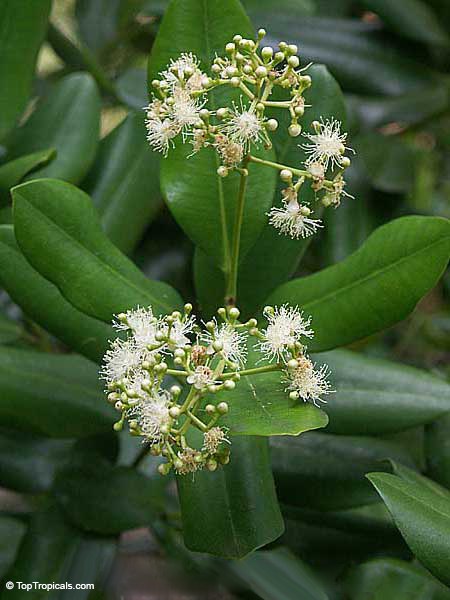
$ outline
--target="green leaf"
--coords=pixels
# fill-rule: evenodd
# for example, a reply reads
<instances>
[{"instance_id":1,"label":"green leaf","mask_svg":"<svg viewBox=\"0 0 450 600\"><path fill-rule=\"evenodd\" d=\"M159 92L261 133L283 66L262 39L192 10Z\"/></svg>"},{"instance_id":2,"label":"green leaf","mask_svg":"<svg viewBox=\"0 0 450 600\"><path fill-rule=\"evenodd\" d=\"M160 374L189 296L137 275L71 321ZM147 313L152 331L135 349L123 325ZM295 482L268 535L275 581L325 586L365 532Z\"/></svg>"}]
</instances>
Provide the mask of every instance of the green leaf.
<instances>
[{"instance_id":1,"label":"green leaf","mask_svg":"<svg viewBox=\"0 0 450 600\"><path fill-rule=\"evenodd\" d=\"M35 493L48 490L52 484L56 473L61 466L67 462L73 445L73 440L53 440L34 435L29 433L25 436L22 432L16 432L0 429L0 486L24 493Z\"/></svg>"},{"instance_id":2,"label":"green leaf","mask_svg":"<svg viewBox=\"0 0 450 600\"><path fill-rule=\"evenodd\" d=\"M380 461L392 458L413 467L412 460L407 452L397 444L380 439L363 437L337 436L321 433L307 433L297 438L275 438L271 440L272 462L279 499L286 504L328 511L335 511L374 503L380 501L365 478L366 473L375 469L381 469Z\"/></svg>"},{"instance_id":3,"label":"green leaf","mask_svg":"<svg viewBox=\"0 0 450 600\"><path fill-rule=\"evenodd\" d=\"M60 472L55 483L55 496L69 518L75 525L86 531L109 535L148 525L158 511L163 509L163 480L159 478L153 480L129 467L112 467L108 462L96 460L95 463L69 466Z\"/></svg>"},{"instance_id":4,"label":"green leaf","mask_svg":"<svg viewBox=\"0 0 450 600\"><path fill-rule=\"evenodd\" d=\"M433 422L426 430L425 443L425 449L427 461L427 469L431 478L441 484L450 489L450 414Z\"/></svg>"},{"instance_id":5,"label":"green leaf","mask_svg":"<svg viewBox=\"0 0 450 600\"><path fill-rule=\"evenodd\" d=\"M344 89L358 93L380 95L398 95L426 88L437 81L438 77L421 63L410 58L411 53L404 53L379 33L379 26L356 19L304 17L300 20L292 20L288 14L277 14L270 24L270 36L275 41L286 39L297 44L301 50L302 57L305 62L325 63ZM321 15L320 9L316 12Z\"/></svg>"},{"instance_id":6,"label":"green leaf","mask_svg":"<svg viewBox=\"0 0 450 600\"><path fill-rule=\"evenodd\" d=\"M265 299L271 291L291 277L311 240L295 240L280 234L267 222L261 234L240 265L238 279L238 304L245 314L253 316L262 305ZM310 130L312 121L324 118L334 117L345 123L345 105L341 90L335 80L323 65L314 65L308 71L314 83L305 93L306 104L312 107L307 108L300 122L304 130ZM194 269L196 288L201 304L206 315L214 314L217 306L223 301L224 278L220 270L216 269L207 255L197 247L195 256ZM287 111L278 111L276 116L280 123L274 141L278 161L290 165L298 165L306 159L304 152L299 146L299 140L288 135L289 117ZM275 199L275 204L281 204L281 190L285 185L279 184ZM313 195L307 198L314 203ZM214 287L209 283L214 281Z\"/></svg>"},{"instance_id":7,"label":"green leaf","mask_svg":"<svg viewBox=\"0 0 450 600\"><path fill-rule=\"evenodd\" d=\"M395 600L450 600L450 590L447 589L419 566L396 559L388 558L378 558L362 564L352 570L345 581L345 586L350 596L350 600L383 600L387 598L395 598Z\"/></svg>"},{"instance_id":8,"label":"green leaf","mask_svg":"<svg viewBox=\"0 0 450 600\"><path fill-rule=\"evenodd\" d=\"M356 252L338 264L301 279L296 279L281 286L269 297L267 304L283 304L300 305L307 315L312 315L315 336L310 345L310 350L318 352L344 345L372 334L390 326L407 316L418 302L437 282L448 262L450 251L450 223L443 218L410 216L397 219L377 229Z\"/></svg>"},{"instance_id":9,"label":"green leaf","mask_svg":"<svg viewBox=\"0 0 450 600\"><path fill-rule=\"evenodd\" d=\"M179 306L181 302L177 292L165 283L150 280L107 239L101 228L96 211L89 197L84 192L62 181L45 179L34 181L17 187L13 189L15 232L18 243L30 263L45 277L57 285L61 292L76 308L92 316L109 322L114 314L139 305L152 305L156 313L168 312ZM41 244L44 236L46 244Z\"/></svg>"},{"instance_id":10,"label":"green leaf","mask_svg":"<svg viewBox=\"0 0 450 600\"><path fill-rule=\"evenodd\" d=\"M108 346L108 340L115 336L112 327L77 310L64 298L56 287L32 268L19 249L16 242L12 226L0 226L0 282L16 304L20 306L26 315L70 347L76 351L95 361L100 362Z\"/></svg>"},{"instance_id":11,"label":"green leaf","mask_svg":"<svg viewBox=\"0 0 450 600\"><path fill-rule=\"evenodd\" d=\"M184 538L186 546L192 551L203 552L227 558L242 558L254 550L276 539L282 534L284 526L278 505L270 466L267 440L255 437L242 437L233 439L231 463L215 472L202 471L196 474L194 479L188 476L177 476L177 482L181 506Z\"/></svg>"},{"instance_id":12,"label":"green leaf","mask_svg":"<svg viewBox=\"0 0 450 600\"><path fill-rule=\"evenodd\" d=\"M21 182L25 175L34 170L49 163L56 155L55 149L46 149L35 153L18 158L0 166L0 206L6 205L9 201L9 189Z\"/></svg>"},{"instance_id":13,"label":"green leaf","mask_svg":"<svg viewBox=\"0 0 450 600\"><path fill-rule=\"evenodd\" d=\"M448 45L450 40L446 31L442 26L437 16L429 6L423 0L404 0L400 3L392 2L388 0L362 0L362 5L367 9L377 14L391 30L401 35L420 42L442 45Z\"/></svg>"},{"instance_id":14,"label":"green leaf","mask_svg":"<svg viewBox=\"0 0 450 600\"><path fill-rule=\"evenodd\" d=\"M367 476L378 492L387 506L405 540L419 561L441 581L446 584L450 585L450 493L431 481L403 469L399 471L400 476L384 473L371 473Z\"/></svg>"},{"instance_id":15,"label":"green leaf","mask_svg":"<svg viewBox=\"0 0 450 600\"><path fill-rule=\"evenodd\" d=\"M16 322L10 319L4 315L0 313L0 344L5 345L13 343L17 341L22 337L23 331L20 325Z\"/></svg>"},{"instance_id":16,"label":"green leaf","mask_svg":"<svg viewBox=\"0 0 450 600\"><path fill-rule=\"evenodd\" d=\"M142 67L131 67L123 72L117 80L116 83L117 93L126 105L133 109L142 109L148 102L147 75L147 70Z\"/></svg>"},{"instance_id":17,"label":"green leaf","mask_svg":"<svg viewBox=\"0 0 450 600\"><path fill-rule=\"evenodd\" d=\"M424 371L389 361L368 357L354 352L338 350L315 357L319 365L328 364L331 370L331 386L337 392L328 397L329 400L325 408L330 420L328 431L340 434L358 434L377 435L396 432L432 422L450 411L450 384Z\"/></svg>"},{"instance_id":18,"label":"green leaf","mask_svg":"<svg viewBox=\"0 0 450 600\"><path fill-rule=\"evenodd\" d=\"M220 164L217 154L212 148L204 149L194 156L187 158L192 151L190 144L178 144L162 162L161 179L162 189L169 207L177 221L194 243L200 246L217 266L226 272L230 266L231 240L237 203L240 175L233 172L225 179L218 176L216 171ZM225 8L221 0L209 0L207 4L202 0L172 0L165 14L149 60L149 81L155 78L171 58L175 58L183 51L190 51L199 57L204 69L209 66L217 53L223 53L225 45L238 32L247 37L253 37L252 28L238 0L228 0ZM249 170L240 248L241 259L256 241L266 221L266 212L270 208L275 187L276 175L274 170L252 165ZM218 97L211 95L209 105L213 111L222 104L240 98L234 91ZM274 153L260 149L256 154L262 157L274 159Z\"/></svg>"},{"instance_id":19,"label":"green leaf","mask_svg":"<svg viewBox=\"0 0 450 600\"><path fill-rule=\"evenodd\" d=\"M229 564L229 569L234 573L260 598L267 600L297 600L302 597L311 600L327 600L328 597L323 588L308 567L286 548L281 547L273 550L256 552L241 561L235 561Z\"/></svg>"},{"instance_id":20,"label":"green leaf","mask_svg":"<svg viewBox=\"0 0 450 600\"><path fill-rule=\"evenodd\" d=\"M130 113L125 120L106 137L102 140L96 160L83 184L83 188L91 197L99 213L103 229L108 236L123 252L130 253L141 238L146 228L161 207L159 187L159 156L151 150L146 140L143 114Z\"/></svg>"},{"instance_id":21,"label":"green leaf","mask_svg":"<svg viewBox=\"0 0 450 600\"><path fill-rule=\"evenodd\" d=\"M103 432L109 431L114 421L114 411L106 402L98 376L97 366L83 358L75 355L55 355L9 348L0 348L0 386L2 390L2 400L0 407L1 420L4 426L55 437L81 437Z\"/></svg>"},{"instance_id":22,"label":"green leaf","mask_svg":"<svg viewBox=\"0 0 450 600\"><path fill-rule=\"evenodd\" d=\"M63 518L57 506L49 506L38 512L34 513L27 531L21 542L15 562L5 577L6 581L29 583L35 581L42 583L48 583L62 580L79 541L77 533ZM4 592L2 596L16 600L23 600L25 592L15 585L14 589ZM32 591L33 597L39 600L43 600L49 598L49 591L42 589Z\"/></svg>"},{"instance_id":23,"label":"green leaf","mask_svg":"<svg viewBox=\"0 0 450 600\"><path fill-rule=\"evenodd\" d=\"M2 59L0 65L0 81L2 82L0 92L0 139L1 141L13 126L25 107L30 94L38 51L45 36L48 18L51 6L51 0L36 0L32 2L12 0L2 0L0 8L0 46Z\"/></svg>"},{"instance_id":24,"label":"green leaf","mask_svg":"<svg viewBox=\"0 0 450 600\"><path fill-rule=\"evenodd\" d=\"M25 533L26 526L19 520L11 517L0 516L0 579L3 578L4 574L8 571L13 563L22 538Z\"/></svg>"},{"instance_id":25,"label":"green leaf","mask_svg":"<svg viewBox=\"0 0 450 600\"><path fill-rule=\"evenodd\" d=\"M406 193L412 190L414 183L414 174L417 169L422 155L421 151L410 142L396 136L387 136L373 132L367 132L358 136L354 141L354 146L364 165L367 177L375 189L390 193Z\"/></svg>"},{"instance_id":26,"label":"green leaf","mask_svg":"<svg viewBox=\"0 0 450 600\"><path fill-rule=\"evenodd\" d=\"M76 183L82 180L94 159L97 148L99 133L101 103L96 83L88 73L76 73L65 77L55 85L51 92L38 103L35 110L24 124L14 132L8 147L8 160L52 147L56 149L58 155L50 164L34 173L33 178L53 177Z\"/></svg>"}]
</instances>

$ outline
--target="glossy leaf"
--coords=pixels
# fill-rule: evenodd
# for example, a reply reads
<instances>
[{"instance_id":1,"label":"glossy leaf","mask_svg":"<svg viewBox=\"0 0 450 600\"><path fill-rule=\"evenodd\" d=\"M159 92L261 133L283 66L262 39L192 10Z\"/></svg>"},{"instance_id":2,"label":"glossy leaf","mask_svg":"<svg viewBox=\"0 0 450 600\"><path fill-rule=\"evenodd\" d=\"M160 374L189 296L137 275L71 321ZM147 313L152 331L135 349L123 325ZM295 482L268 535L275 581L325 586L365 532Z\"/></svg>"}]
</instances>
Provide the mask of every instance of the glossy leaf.
<instances>
[{"instance_id":1,"label":"glossy leaf","mask_svg":"<svg viewBox=\"0 0 450 600\"><path fill-rule=\"evenodd\" d=\"M6 205L9 201L9 189L21 182L25 175L34 170L48 163L55 158L57 152L53 149L48 149L18 158L0 166L0 206Z\"/></svg>"},{"instance_id":2,"label":"glossy leaf","mask_svg":"<svg viewBox=\"0 0 450 600\"><path fill-rule=\"evenodd\" d=\"M40 46L44 39L52 0L36 0L32 2L12 0L2 0L0 8L0 44L2 59L0 65L0 79L1 83L0 98L0 139L1 141L13 126L25 107L30 94L37 57Z\"/></svg>"},{"instance_id":3,"label":"glossy leaf","mask_svg":"<svg viewBox=\"0 0 450 600\"><path fill-rule=\"evenodd\" d=\"M407 543L419 561L441 581L446 584L450 585L450 493L424 477L409 473L409 471L403 469L397 471L401 476L384 473L370 473L368 477L386 504Z\"/></svg>"},{"instance_id":4,"label":"glossy leaf","mask_svg":"<svg viewBox=\"0 0 450 600\"><path fill-rule=\"evenodd\" d=\"M63 464L68 461L73 445L73 440L55 440L45 438L28 433L10 431L1 429L0 434L0 486L23 493L35 493L48 490L52 484L56 473Z\"/></svg>"},{"instance_id":5,"label":"glossy leaf","mask_svg":"<svg viewBox=\"0 0 450 600\"><path fill-rule=\"evenodd\" d=\"M426 1L420 0L404 0L400 3L392 2L389 0L362 0L362 5L367 9L372 11L378 15L389 28L403 36L422 42L441 45L448 45L450 40L445 28L443 28L438 18Z\"/></svg>"},{"instance_id":6,"label":"glossy leaf","mask_svg":"<svg viewBox=\"0 0 450 600\"><path fill-rule=\"evenodd\" d=\"M406 317L423 295L427 293L436 283L446 266L450 255L450 222L440 218L411 216L397 219L377 229L357 251L342 262L302 279L296 279L281 286L269 297L267 304L283 304L300 305L305 313L312 316L315 336L309 346L311 351L322 351L347 344L377 332Z\"/></svg>"},{"instance_id":7,"label":"glossy leaf","mask_svg":"<svg viewBox=\"0 0 450 600\"><path fill-rule=\"evenodd\" d=\"M129 467L113 467L105 461L98 460L92 463L69 466L60 472L55 485L55 495L68 517L75 525L86 531L110 535L131 529L148 525L157 511L163 509L162 479L151 480L144 475Z\"/></svg>"},{"instance_id":8,"label":"glossy leaf","mask_svg":"<svg viewBox=\"0 0 450 600\"><path fill-rule=\"evenodd\" d=\"M308 567L286 548L282 547L272 550L255 552L243 560L230 563L229 567L240 579L244 583L260 598L267 600L297 600L302 597L311 600L326 600L328 596L321 584L315 577Z\"/></svg>"},{"instance_id":9,"label":"glossy leaf","mask_svg":"<svg viewBox=\"0 0 450 600\"><path fill-rule=\"evenodd\" d=\"M108 339L112 339L115 335L112 327L77 310L66 300L55 286L33 269L18 247L12 226L0 226L0 282L11 297L22 309L26 315L56 337L73 349L94 361L100 362L108 346Z\"/></svg>"},{"instance_id":10,"label":"glossy leaf","mask_svg":"<svg viewBox=\"0 0 450 600\"><path fill-rule=\"evenodd\" d=\"M0 516L0 579L3 578L4 574L9 570L14 560L22 538L25 533L26 526L18 519L12 518L12 517Z\"/></svg>"},{"instance_id":11,"label":"glossy leaf","mask_svg":"<svg viewBox=\"0 0 450 600\"><path fill-rule=\"evenodd\" d=\"M169 207L177 221L194 243L200 246L218 267L226 271L230 266L231 240L237 203L240 176L234 172L226 178L219 177L216 171L220 164L216 152L210 148L204 149L194 156L187 158L192 152L191 144L178 144L162 162L161 181L162 189ZM182 51L190 51L199 57L204 68L208 68L217 53L223 53L225 45L238 31L245 36L253 36L251 26L238 0L230 0L225 4L220 0L209 0L207 4L202 0L190 0L187 4L182 0L173 0L166 11L149 60L149 81L155 78L170 60L177 57ZM266 213L271 205L276 181L276 172L259 165L251 167L248 180L240 247L241 259L256 241L266 221ZM211 95L209 105L213 111L226 101L237 100L240 96L234 92L219 96L220 100ZM271 152L259 149L256 155L274 158Z\"/></svg>"},{"instance_id":12,"label":"glossy leaf","mask_svg":"<svg viewBox=\"0 0 450 600\"><path fill-rule=\"evenodd\" d=\"M450 591L417 565L391 558L378 558L362 564L352 570L345 582L345 586L350 595L350 600L383 600L391 597L397 600L448 600L450 596Z\"/></svg>"},{"instance_id":13,"label":"glossy leaf","mask_svg":"<svg viewBox=\"0 0 450 600\"><path fill-rule=\"evenodd\" d=\"M374 438L339 436L313 432L293 439L283 438L275 438L271 440L272 462L279 500L288 504L321 510L340 510L368 504L379 501L365 478L367 472L384 467L380 461L391 458L411 466L414 465L409 455L397 444Z\"/></svg>"},{"instance_id":14,"label":"glossy leaf","mask_svg":"<svg viewBox=\"0 0 450 600\"><path fill-rule=\"evenodd\" d=\"M13 343L17 341L22 337L23 331L20 325L16 322L10 319L2 314L0 314L0 344L5 345Z\"/></svg>"},{"instance_id":15,"label":"glossy leaf","mask_svg":"<svg viewBox=\"0 0 450 600\"><path fill-rule=\"evenodd\" d=\"M123 72L117 80L116 83L117 93L126 105L133 109L140 110L148 104L147 74L146 69L140 67L136 68L132 67Z\"/></svg>"},{"instance_id":16,"label":"glossy leaf","mask_svg":"<svg viewBox=\"0 0 450 600\"><path fill-rule=\"evenodd\" d=\"M267 441L261 437L234 438L232 456L230 464L213 472L203 471L196 473L195 480L188 476L177 476L177 483L181 506L184 538L186 546L192 551L203 552L227 558L242 558L254 550L276 539L282 534L284 526L278 505L270 466Z\"/></svg>"},{"instance_id":17,"label":"glossy leaf","mask_svg":"<svg viewBox=\"0 0 450 600\"><path fill-rule=\"evenodd\" d=\"M39 511L34 513L25 536L23 538L15 561L12 567L5 576L5 581L22 582L30 582L35 581L46 583L61 581L70 560L79 542L79 537L76 532L63 518L57 506L49 506ZM15 600L22 600L25 592L16 585L13 589L3 593L5 597ZM33 591L33 596L38 600L48 599L49 591L42 589Z\"/></svg>"},{"instance_id":18,"label":"glossy leaf","mask_svg":"<svg viewBox=\"0 0 450 600\"><path fill-rule=\"evenodd\" d=\"M378 25L366 23L356 19L325 18L321 16L304 17L300 20L293 20L287 15L279 15L271 22L270 35L274 42L284 39L298 44L304 62L325 63L344 89L358 93L373 94L399 95L426 87L438 79L431 70L412 59L408 53L403 53L393 44L380 35Z\"/></svg>"},{"instance_id":19,"label":"glossy leaf","mask_svg":"<svg viewBox=\"0 0 450 600\"><path fill-rule=\"evenodd\" d=\"M324 409L328 414L330 421L327 431L340 434L358 434L377 435L400 431L432 422L450 412L450 384L426 372L412 367L343 350L338 350L316 356L318 364L328 364L331 371L331 385L336 392L328 397L328 402Z\"/></svg>"},{"instance_id":20,"label":"glossy leaf","mask_svg":"<svg viewBox=\"0 0 450 600\"><path fill-rule=\"evenodd\" d=\"M450 415L446 415L438 419L427 428L425 439L425 449L427 461L427 469L430 477L442 485L450 489Z\"/></svg>"},{"instance_id":21,"label":"glossy leaf","mask_svg":"<svg viewBox=\"0 0 450 600\"><path fill-rule=\"evenodd\" d=\"M239 267L238 292L238 304L245 314L253 316L262 305L268 294L291 277L311 240L294 240L277 232L273 227L266 223L260 236ZM323 65L313 65L308 71L314 83L305 93L306 104L310 106L300 121L304 131L311 129L311 122L317 119L335 117L345 123L345 109L344 100L338 84ZM197 293L205 314L209 316L223 300L223 291L224 285L223 276L201 249L197 248L195 256L194 270ZM277 111L276 117L281 123L274 138L277 160L282 163L295 166L305 160L305 154L299 146L299 140L288 135L287 130L289 120L287 111ZM278 187L275 197L275 204L280 204L282 183ZM312 194L307 198L314 203L314 198ZM212 280L214 285L209 285Z\"/></svg>"},{"instance_id":22,"label":"glossy leaf","mask_svg":"<svg viewBox=\"0 0 450 600\"><path fill-rule=\"evenodd\" d=\"M57 156L50 164L34 173L33 178L55 177L74 183L80 182L88 170L95 156L98 142L100 118L100 99L96 84L92 77L86 73L77 73L67 76L57 83L47 96L40 101L24 125L15 131L8 148L8 159L13 159L21 156L53 147L57 152Z\"/></svg>"},{"instance_id":23,"label":"glossy leaf","mask_svg":"<svg viewBox=\"0 0 450 600\"><path fill-rule=\"evenodd\" d=\"M17 241L28 260L45 277L57 285L63 295L78 309L92 316L109 322L114 314L139 305L152 305L156 312L169 312L180 305L180 299L176 291L165 283L148 280L106 237L102 231L97 214L89 196L80 190L66 183L55 180L36 180L13 189L15 228ZM45 246L41 241L44 236L46 240Z\"/></svg>"},{"instance_id":24,"label":"glossy leaf","mask_svg":"<svg viewBox=\"0 0 450 600\"><path fill-rule=\"evenodd\" d=\"M0 405L2 425L53 437L80 437L109 431L114 421L114 411L105 400L101 383L98 378L98 369L96 365L76 355L55 355L9 348L0 348L0 384L2 391L2 401Z\"/></svg>"},{"instance_id":25,"label":"glossy leaf","mask_svg":"<svg viewBox=\"0 0 450 600\"><path fill-rule=\"evenodd\" d=\"M132 251L142 236L146 228L161 206L159 187L159 156L151 150L146 139L142 113L130 113L127 118L102 141L96 160L83 185L84 190L89 193L99 213L103 229L110 239L125 253Z\"/></svg>"}]
</instances>

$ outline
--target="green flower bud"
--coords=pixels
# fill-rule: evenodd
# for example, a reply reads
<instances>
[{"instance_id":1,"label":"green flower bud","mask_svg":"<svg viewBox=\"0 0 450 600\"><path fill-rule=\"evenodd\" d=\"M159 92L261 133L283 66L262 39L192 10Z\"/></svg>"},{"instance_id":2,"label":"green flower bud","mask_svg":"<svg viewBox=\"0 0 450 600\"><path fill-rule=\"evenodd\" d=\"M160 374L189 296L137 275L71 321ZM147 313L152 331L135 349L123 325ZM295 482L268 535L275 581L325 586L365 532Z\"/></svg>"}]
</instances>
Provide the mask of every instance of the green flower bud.
<instances>
[{"instance_id":1,"label":"green flower bud","mask_svg":"<svg viewBox=\"0 0 450 600\"><path fill-rule=\"evenodd\" d=\"M228 404L225 402L220 402L217 406L217 411L221 414L226 414L228 411Z\"/></svg>"}]
</instances>

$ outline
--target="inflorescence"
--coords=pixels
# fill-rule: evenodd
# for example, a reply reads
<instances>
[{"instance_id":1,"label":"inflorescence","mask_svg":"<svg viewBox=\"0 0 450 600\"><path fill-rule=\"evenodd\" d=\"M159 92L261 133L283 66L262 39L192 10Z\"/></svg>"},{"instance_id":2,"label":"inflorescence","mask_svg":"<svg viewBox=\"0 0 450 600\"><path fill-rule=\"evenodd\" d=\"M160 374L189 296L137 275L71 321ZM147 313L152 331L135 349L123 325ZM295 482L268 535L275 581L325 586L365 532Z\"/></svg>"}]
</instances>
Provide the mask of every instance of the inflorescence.
<instances>
[{"instance_id":1,"label":"inflorescence","mask_svg":"<svg viewBox=\"0 0 450 600\"><path fill-rule=\"evenodd\" d=\"M268 212L269 222L281 233L296 239L309 237L322 227L321 219L310 218L313 212L307 201L300 198L302 185L308 184L324 207L338 207L343 196L350 196L345 190L344 170L350 165L350 159L345 155L347 134L341 131L341 123L335 119L321 119L311 123L312 131L303 133L304 143L299 145L307 156L300 169L264 160L252 155L252 149L262 145L266 148L272 147L272 137L279 127L279 121L272 116L278 110L289 111L288 135L298 137L303 132L299 121L308 107L303 94L312 84L312 78L305 72L309 65L301 69L297 45L280 42L276 51L270 46L260 47L266 32L260 29L256 42L237 34L225 48L225 55L215 57L208 75L202 71L198 58L191 53L183 53L169 64L152 83L154 98L146 108L147 138L151 146L166 155L180 134L183 142L191 142L193 155L205 147L211 147L217 152L220 162L217 173L224 178L233 170L247 176L249 163L257 163L277 170L283 183L281 207L274 207ZM237 97L227 105L212 110L208 108L208 93L225 86L237 90ZM276 89L285 90L285 100L270 99Z\"/></svg>"},{"instance_id":2,"label":"inflorescence","mask_svg":"<svg viewBox=\"0 0 450 600\"><path fill-rule=\"evenodd\" d=\"M308 401L318 405L322 396L332 392L326 366L316 367L306 353L305 341L314 335L309 322L297 307L266 307L264 311L267 322L266 328L259 328L255 318L241 324L239 311L236 307L218 309L218 318L199 325L191 314L192 306L186 303L183 313L177 311L162 317L155 316L151 308L139 308L117 315L114 326L119 332L125 332L125 338L118 338L111 342L109 350L105 354L102 375L107 384L108 400L122 415L113 427L119 432L127 422L131 435L142 437L152 454L166 459L159 467L159 473L166 474L173 470L182 475L204 468L214 472L220 464L228 464L230 454L230 441L227 428L220 424L221 418L228 413L229 406L217 392L233 390L243 376L254 376L278 370L290 399ZM254 341L253 348L260 353L265 366L246 368L250 337Z\"/></svg>"}]
</instances>

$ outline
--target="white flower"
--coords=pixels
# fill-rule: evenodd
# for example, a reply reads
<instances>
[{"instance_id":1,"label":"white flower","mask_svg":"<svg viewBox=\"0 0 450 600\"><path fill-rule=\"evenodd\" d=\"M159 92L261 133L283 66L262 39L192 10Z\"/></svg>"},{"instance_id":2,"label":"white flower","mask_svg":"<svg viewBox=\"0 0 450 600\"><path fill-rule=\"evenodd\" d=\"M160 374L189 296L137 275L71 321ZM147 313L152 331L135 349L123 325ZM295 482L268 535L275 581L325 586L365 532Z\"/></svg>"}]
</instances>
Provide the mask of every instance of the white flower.
<instances>
[{"instance_id":1,"label":"white flower","mask_svg":"<svg viewBox=\"0 0 450 600\"><path fill-rule=\"evenodd\" d=\"M216 383L213 377L213 371L208 367L204 365L198 365L193 374L189 375L186 382L194 386L194 388L201 390L205 388L210 385L214 385Z\"/></svg>"},{"instance_id":2,"label":"white flower","mask_svg":"<svg viewBox=\"0 0 450 600\"><path fill-rule=\"evenodd\" d=\"M305 163L307 166L313 163L318 162L322 163L326 171L331 163L333 169L341 166L342 161L346 148L345 144L347 137L347 133L341 133L341 123L337 120L333 119L324 121L322 119L317 124L315 134L304 133L303 135L310 140L311 143L299 146L309 155Z\"/></svg>"},{"instance_id":3,"label":"white flower","mask_svg":"<svg viewBox=\"0 0 450 600\"><path fill-rule=\"evenodd\" d=\"M211 428L210 430L204 433L204 439L203 450L212 455L216 453L221 443L226 443L230 444L230 442L226 435L225 431L221 428L216 426Z\"/></svg>"},{"instance_id":4,"label":"white flower","mask_svg":"<svg viewBox=\"0 0 450 600\"><path fill-rule=\"evenodd\" d=\"M180 452L178 452L178 458L181 462L180 466L175 464L175 469L177 474L184 475L195 472L198 470L203 468L204 464L202 460L200 452L190 447L186 447Z\"/></svg>"},{"instance_id":5,"label":"white flower","mask_svg":"<svg viewBox=\"0 0 450 600\"><path fill-rule=\"evenodd\" d=\"M170 89L174 89L175 86L179 86L181 81L187 80L188 84L193 77L196 79L191 83L197 83L201 84L201 80L198 80L198 76L203 76L203 75L199 68L199 59L192 53L182 53L176 60L171 59L167 70L164 71L160 74L163 80L169 84ZM201 86L197 89L201 89Z\"/></svg>"},{"instance_id":6,"label":"white flower","mask_svg":"<svg viewBox=\"0 0 450 600\"><path fill-rule=\"evenodd\" d=\"M168 118L163 119L157 118L146 119L145 123L147 130L147 140L154 149L160 152L165 156L167 155L170 145L174 146L173 139L180 132L180 128L178 124Z\"/></svg>"},{"instance_id":7,"label":"white flower","mask_svg":"<svg viewBox=\"0 0 450 600\"><path fill-rule=\"evenodd\" d=\"M127 411L127 417L136 420L143 436L145 436L149 442L154 443L161 442L164 436L164 428L168 427L170 421L169 408L170 394L165 390L159 390L151 395L145 395L138 404L131 409Z\"/></svg>"},{"instance_id":8,"label":"white flower","mask_svg":"<svg viewBox=\"0 0 450 600\"><path fill-rule=\"evenodd\" d=\"M242 160L244 155L245 149L243 145L233 141L226 137L225 135L220 134L216 136L216 140L214 145L218 152L224 165L228 167L236 167Z\"/></svg>"},{"instance_id":9,"label":"white flower","mask_svg":"<svg viewBox=\"0 0 450 600\"><path fill-rule=\"evenodd\" d=\"M141 349L146 349L148 345L158 345L159 343L155 337L158 330L159 320L154 316L151 306L147 308L136 307L138 308L126 312L124 317L115 322L113 326L118 330L131 330L132 333L137 346Z\"/></svg>"},{"instance_id":10,"label":"white flower","mask_svg":"<svg viewBox=\"0 0 450 600\"><path fill-rule=\"evenodd\" d=\"M230 115L220 126L220 131L232 141L243 146L247 151L251 143L257 144L265 139L265 131L262 120L251 110L247 110L241 105L240 111L234 104L234 110L230 111Z\"/></svg>"},{"instance_id":11,"label":"white flower","mask_svg":"<svg viewBox=\"0 0 450 600\"><path fill-rule=\"evenodd\" d=\"M300 205L295 199L288 202L283 202L283 208L274 207L267 213L269 217L269 224L279 230L281 234L287 235L294 239L305 238L314 234L318 229L323 227L321 220L317 219L311 219L308 215L312 213L307 206Z\"/></svg>"},{"instance_id":12,"label":"white flower","mask_svg":"<svg viewBox=\"0 0 450 600\"><path fill-rule=\"evenodd\" d=\"M173 97L174 102L171 106L171 116L173 120L180 129L185 129L193 126L201 122L199 114L204 102L201 102L192 98L187 90L180 88L174 88Z\"/></svg>"},{"instance_id":13,"label":"white flower","mask_svg":"<svg viewBox=\"0 0 450 600\"><path fill-rule=\"evenodd\" d=\"M193 331L195 324L195 318L191 316L183 320L175 320L172 325L170 329L169 344L175 347L180 347L182 348L190 343L191 341L188 336ZM169 330L166 323L161 329L161 330L166 336Z\"/></svg>"},{"instance_id":14,"label":"white flower","mask_svg":"<svg viewBox=\"0 0 450 600\"><path fill-rule=\"evenodd\" d=\"M109 350L105 353L103 366L101 372L101 377L109 383L115 382L125 377L132 376L134 372L140 368L141 357L141 350L137 345L134 339L131 338L125 341L120 339L116 339L112 342Z\"/></svg>"},{"instance_id":15,"label":"white flower","mask_svg":"<svg viewBox=\"0 0 450 600\"><path fill-rule=\"evenodd\" d=\"M228 324L224 323L219 326L214 319L215 327L213 332L206 332L201 335L201 340L208 345L207 354L214 354L215 350L212 343L218 348L225 359L230 361L241 367L245 364L247 356L247 336L245 332L239 332Z\"/></svg>"},{"instance_id":16,"label":"white flower","mask_svg":"<svg viewBox=\"0 0 450 600\"><path fill-rule=\"evenodd\" d=\"M257 349L264 354L267 360L277 359L279 361L286 357L287 349L297 342L301 343L301 337L312 338L314 333L309 327L311 322L311 318L304 319L302 312L296 307L290 307L284 305L270 310L265 310L264 314L268 320L268 325L266 329L262 331L264 337L262 341L256 344Z\"/></svg>"},{"instance_id":17,"label":"white flower","mask_svg":"<svg viewBox=\"0 0 450 600\"><path fill-rule=\"evenodd\" d=\"M285 372L285 381L288 385L285 391L290 391L305 401L312 401L317 407L319 402L327 403L320 396L335 392L333 391L328 380L330 373L329 369L327 365L322 365L318 370L309 358L305 356L298 359L298 366L294 369Z\"/></svg>"}]
</instances>

